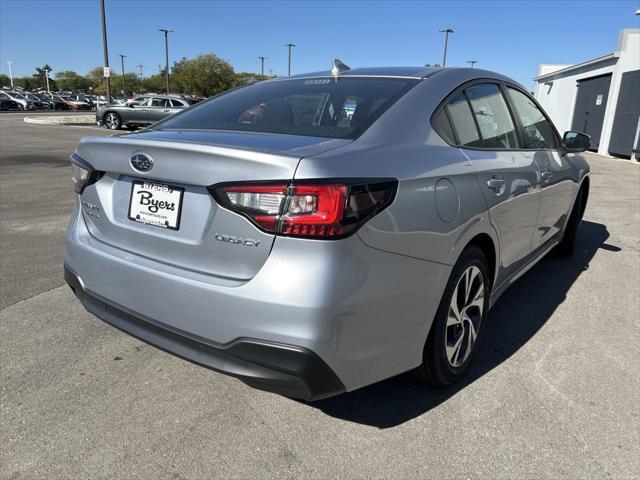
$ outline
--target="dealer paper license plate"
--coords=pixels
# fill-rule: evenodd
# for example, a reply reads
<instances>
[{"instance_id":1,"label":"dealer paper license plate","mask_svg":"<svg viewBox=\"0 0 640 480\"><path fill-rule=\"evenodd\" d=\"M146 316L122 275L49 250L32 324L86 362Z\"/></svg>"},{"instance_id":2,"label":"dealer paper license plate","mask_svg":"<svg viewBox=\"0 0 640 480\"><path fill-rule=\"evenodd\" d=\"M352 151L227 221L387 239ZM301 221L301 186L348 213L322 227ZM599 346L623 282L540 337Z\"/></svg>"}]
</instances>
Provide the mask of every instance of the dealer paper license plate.
<instances>
[{"instance_id":1,"label":"dealer paper license plate","mask_svg":"<svg viewBox=\"0 0 640 480\"><path fill-rule=\"evenodd\" d=\"M164 184L145 181L133 181L132 186L128 218L134 221L146 224L174 230L178 230L180 225L181 208L184 189L182 188Z\"/></svg>"}]
</instances>

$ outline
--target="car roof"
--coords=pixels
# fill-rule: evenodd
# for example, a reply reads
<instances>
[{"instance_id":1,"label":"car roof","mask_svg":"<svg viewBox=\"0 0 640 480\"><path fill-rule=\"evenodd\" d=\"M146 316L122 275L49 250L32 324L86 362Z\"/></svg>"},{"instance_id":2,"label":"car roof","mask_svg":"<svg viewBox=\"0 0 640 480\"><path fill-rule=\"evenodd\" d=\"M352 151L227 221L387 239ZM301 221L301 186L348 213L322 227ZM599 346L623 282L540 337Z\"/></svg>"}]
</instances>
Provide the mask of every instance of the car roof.
<instances>
[{"instance_id":1,"label":"car roof","mask_svg":"<svg viewBox=\"0 0 640 480\"><path fill-rule=\"evenodd\" d=\"M388 67L376 67L354 68L346 71L340 74L341 77L354 76L399 77L425 78L442 69L440 68L417 66L392 66ZM279 77L282 79L289 79L324 76L332 76L331 70L313 72L287 77Z\"/></svg>"},{"instance_id":2,"label":"car roof","mask_svg":"<svg viewBox=\"0 0 640 480\"><path fill-rule=\"evenodd\" d=\"M441 74L447 73L442 77L447 77L447 81L462 83L470 80L483 78L519 84L513 80L499 73L477 68L461 67L449 67L445 68L439 67L406 66L404 67L378 67L354 68L343 72L337 77L376 77L399 78L414 78L418 80L425 79L436 76L440 78ZM291 79L295 79L321 77L333 77L332 71L325 71L313 72L287 77L280 77L267 81L285 81Z\"/></svg>"}]
</instances>

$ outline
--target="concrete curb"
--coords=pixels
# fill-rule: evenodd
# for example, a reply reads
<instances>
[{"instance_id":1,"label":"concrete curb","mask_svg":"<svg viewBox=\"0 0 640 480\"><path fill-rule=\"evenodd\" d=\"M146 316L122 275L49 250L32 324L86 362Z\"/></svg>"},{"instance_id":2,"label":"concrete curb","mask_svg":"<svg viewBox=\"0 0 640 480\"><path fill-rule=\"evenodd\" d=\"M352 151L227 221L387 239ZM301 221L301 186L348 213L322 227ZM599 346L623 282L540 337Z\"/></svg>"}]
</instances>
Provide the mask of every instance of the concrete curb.
<instances>
[{"instance_id":1,"label":"concrete curb","mask_svg":"<svg viewBox=\"0 0 640 480\"><path fill-rule=\"evenodd\" d=\"M96 123L95 118L91 115L79 116L73 115L75 116L54 116L32 117L25 117L23 122L32 124L51 125L68 125L72 126L76 125L95 125Z\"/></svg>"}]
</instances>

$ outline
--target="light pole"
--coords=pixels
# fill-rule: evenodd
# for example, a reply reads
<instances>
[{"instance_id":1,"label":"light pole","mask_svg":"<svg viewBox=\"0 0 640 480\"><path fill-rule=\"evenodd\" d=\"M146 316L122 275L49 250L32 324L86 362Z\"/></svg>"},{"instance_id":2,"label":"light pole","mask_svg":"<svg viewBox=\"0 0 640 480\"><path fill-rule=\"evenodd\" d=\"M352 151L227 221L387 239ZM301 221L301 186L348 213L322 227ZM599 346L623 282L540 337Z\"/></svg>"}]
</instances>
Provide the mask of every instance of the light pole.
<instances>
[{"instance_id":1,"label":"light pole","mask_svg":"<svg viewBox=\"0 0 640 480\"><path fill-rule=\"evenodd\" d=\"M472 66L469 68L474 68L474 64L478 62L475 60L469 60L465 63L468 63Z\"/></svg>"},{"instance_id":2,"label":"light pole","mask_svg":"<svg viewBox=\"0 0 640 480\"><path fill-rule=\"evenodd\" d=\"M144 66L140 64L136 65L137 69L138 67L140 71L140 78L142 81L143 77L143 68Z\"/></svg>"},{"instance_id":3,"label":"light pole","mask_svg":"<svg viewBox=\"0 0 640 480\"><path fill-rule=\"evenodd\" d=\"M439 31L441 33L445 33L445 40L444 53L442 67L446 67L446 62L448 43L448 39L449 33L454 33L454 30L451 28L447 28Z\"/></svg>"},{"instance_id":4,"label":"light pole","mask_svg":"<svg viewBox=\"0 0 640 480\"><path fill-rule=\"evenodd\" d=\"M101 13L102 25L103 47L104 53L104 66L107 70L109 67L108 51L107 40L106 24L105 11L105 7L104 0L100 0ZM111 87L110 76L106 76L107 86L107 103L111 104Z\"/></svg>"},{"instance_id":5,"label":"light pole","mask_svg":"<svg viewBox=\"0 0 640 480\"><path fill-rule=\"evenodd\" d=\"M6 61L9 67L9 74L11 87L13 90L14 86L12 72L12 61Z\"/></svg>"},{"instance_id":6,"label":"light pole","mask_svg":"<svg viewBox=\"0 0 640 480\"><path fill-rule=\"evenodd\" d=\"M290 43L283 45L287 47L288 47L288 76L292 75L291 74L291 51L292 47L294 47L297 45Z\"/></svg>"},{"instance_id":7,"label":"light pole","mask_svg":"<svg viewBox=\"0 0 640 480\"><path fill-rule=\"evenodd\" d=\"M44 70L45 74L46 86L47 93L49 93L49 82L48 75L50 71L51 70L45 69Z\"/></svg>"},{"instance_id":8,"label":"light pole","mask_svg":"<svg viewBox=\"0 0 640 480\"><path fill-rule=\"evenodd\" d=\"M266 57L262 56L258 56L258 57L261 61L261 75L264 79L264 64Z\"/></svg>"},{"instance_id":9,"label":"light pole","mask_svg":"<svg viewBox=\"0 0 640 480\"><path fill-rule=\"evenodd\" d=\"M123 95L126 99L126 86L125 73L124 62L124 58L126 58L126 55L120 54L118 55L121 57L122 73L122 81L123 91Z\"/></svg>"},{"instance_id":10,"label":"light pole","mask_svg":"<svg viewBox=\"0 0 640 480\"><path fill-rule=\"evenodd\" d=\"M159 31L164 32L165 42L165 73L166 89L166 93L169 94L169 77L168 54L168 33L172 33L173 31L172 30L164 29L159 29Z\"/></svg>"}]
</instances>

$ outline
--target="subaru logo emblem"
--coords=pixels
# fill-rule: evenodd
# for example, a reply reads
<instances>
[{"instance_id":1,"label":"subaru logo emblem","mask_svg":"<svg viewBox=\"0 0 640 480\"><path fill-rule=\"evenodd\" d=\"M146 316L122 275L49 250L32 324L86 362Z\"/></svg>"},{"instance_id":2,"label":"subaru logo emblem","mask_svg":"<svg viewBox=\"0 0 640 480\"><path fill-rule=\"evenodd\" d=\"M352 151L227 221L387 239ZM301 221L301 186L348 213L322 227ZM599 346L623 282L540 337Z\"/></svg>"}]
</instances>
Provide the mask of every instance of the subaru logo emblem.
<instances>
[{"instance_id":1,"label":"subaru logo emblem","mask_svg":"<svg viewBox=\"0 0 640 480\"><path fill-rule=\"evenodd\" d=\"M140 152L132 155L130 159L130 163L133 169L140 172L148 172L153 166L153 159L149 155L145 153Z\"/></svg>"}]
</instances>

